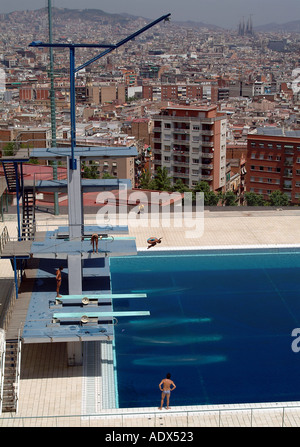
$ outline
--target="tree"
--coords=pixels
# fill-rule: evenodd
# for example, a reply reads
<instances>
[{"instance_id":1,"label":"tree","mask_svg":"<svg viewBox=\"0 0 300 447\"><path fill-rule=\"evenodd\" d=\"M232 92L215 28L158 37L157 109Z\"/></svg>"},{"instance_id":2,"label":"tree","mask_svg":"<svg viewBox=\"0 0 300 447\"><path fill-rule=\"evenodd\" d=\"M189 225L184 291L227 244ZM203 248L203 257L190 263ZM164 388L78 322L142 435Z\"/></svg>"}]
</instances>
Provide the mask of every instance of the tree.
<instances>
[{"instance_id":1,"label":"tree","mask_svg":"<svg viewBox=\"0 0 300 447\"><path fill-rule=\"evenodd\" d=\"M16 149L16 144L13 142L9 142L4 146L3 151L4 156L13 156Z\"/></svg>"},{"instance_id":2,"label":"tree","mask_svg":"<svg viewBox=\"0 0 300 447\"><path fill-rule=\"evenodd\" d=\"M143 172L140 178L140 180L139 185L141 189L147 189L152 190L150 189L155 189L155 182L151 177L151 175L149 171L147 170Z\"/></svg>"},{"instance_id":3,"label":"tree","mask_svg":"<svg viewBox=\"0 0 300 447\"><path fill-rule=\"evenodd\" d=\"M290 201L288 196L280 191L281 190L276 190L272 192L269 197L271 206L288 206Z\"/></svg>"},{"instance_id":4,"label":"tree","mask_svg":"<svg viewBox=\"0 0 300 447\"><path fill-rule=\"evenodd\" d=\"M228 191L224 194L221 194L221 198L222 204L224 204L226 206L237 206L236 198L237 200L237 198L233 191Z\"/></svg>"},{"instance_id":5,"label":"tree","mask_svg":"<svg viewBox=\"0 0 300 447\"><path fill-rule=\"evenodd\" d=\"M245 192L245 197L247 205L248 206L265 206L266 203L261 195L257 194L253 192Z\"/></svg>"},{"instance_id":6,"label":"tree","mask_svg":"<svg viewBox=\"0 0 300 447\"><path fill-rule=\"evenodd\" d=\"M175 183L172 188L174 192L185 193L185 192L189 192L190 190L187 185L184 184L182 180L183 179L177 179Z\"/></svg>"},{"instance_id":7,"label":"tree","mask_svg":"<svg viewBox=\"0 0 300 447\"><path fill-rule=\"evenodd\" d=\"M209 184L205 181L201 181L197 183L197 184L194 188L193 193L202 192L204 193L204 205L207 206L216 206L220 200L219 195L210 190Z\"/></svg>"},{"instance_id":8,"label":"tree","mask_svg":"<svg viewBox=\"0 0 300 447\"><path fill-rule=\"evenodd\" d=\"M162 167L158 167L155 177L154 176L155 187L154 189L161 191L171 191L172 189L171 183L171 179L168 175L168 172L166 167L160 168Z\"/></svg>"}]
</instances>

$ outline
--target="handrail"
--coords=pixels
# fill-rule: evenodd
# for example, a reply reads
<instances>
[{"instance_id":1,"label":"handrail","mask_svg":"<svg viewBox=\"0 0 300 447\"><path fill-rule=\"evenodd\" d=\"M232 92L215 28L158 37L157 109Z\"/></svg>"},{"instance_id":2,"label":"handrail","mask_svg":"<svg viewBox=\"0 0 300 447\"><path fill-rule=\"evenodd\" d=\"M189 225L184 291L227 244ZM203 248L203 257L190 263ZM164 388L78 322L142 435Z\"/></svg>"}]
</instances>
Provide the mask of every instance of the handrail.
<instances>
[{"instance_id":1,"label":"handrail","mask_svg":"<svg viewBox=\"0 0 300 447\"><path fill-rule=\"evenodd\" d=\"M0 416L2 413L3 396L4 384L4 376L5 360L6 350L5 337L5 333L3 329L0 329L0 338L1 336L0 343Z\"/></svg>"},{"instance_id":2,"label":"handrail","mask_svg":"<svg viewBox=\"0 0 300 447\"><path fill-rule=\"evenodd\" d=\"M16 414L18 410L19 399L20 381L21 359L21 347L22 341L21 343L20 328L19 330L18 336L17 353L17 358L16 371L16 375L14 387L14 395Z\"/></svg>"},{"instance_id":3,"label":"handrail","mask_svg":"<svg viewBox=\"0 0 300 447\"><path fill-rule=\"evenodd\" d=\"M121 409L88 414L28 416L0 416L0 425L2 427L1 421L10 421L9 427L12 421L16 426L20 426L20 421L32 423L32 421L40 421L41 423L46 420L52 426L59 426L59 420L67 419L72 420L71 426L97 426L97 419L108 418L121 418L121 423L117 425L123 427L129 426L125 423L128 418L139 418L143 417L154 418L154 424L148 426L160 426L163 418L177 415L185 419L185 423L181 423L181 427L188 427L195 426L195 422L190 419L199 416L207 416L210 414L215 414L215 425L211 420L209 426L235 426L232 416L230 425L223 418L229 413L236 413L234 414L249 412L249 424L246 424L243 417L243 424L239 423L240 426L259 427L259 422L255 422L255 412L264 411L280 412L280 418L278 424L274 423L274 414L270 415L270 420L268 426L287 426L288 410L295 410L300 412L300 405L280 405L274 404L274 406L269 405L253 406L249 405L237 407L236 405L228 406L228 408L220 408L188 409L174 408L167 410L157 410L149 409L149 411L139 408L135 411L128 409ZM267 425L267 412L264 416L264 425ZM298 419L297 426L300 426L300 415L296 415ZM56 425L52 422L56 419Z\"/></svg>"}]
</instances>

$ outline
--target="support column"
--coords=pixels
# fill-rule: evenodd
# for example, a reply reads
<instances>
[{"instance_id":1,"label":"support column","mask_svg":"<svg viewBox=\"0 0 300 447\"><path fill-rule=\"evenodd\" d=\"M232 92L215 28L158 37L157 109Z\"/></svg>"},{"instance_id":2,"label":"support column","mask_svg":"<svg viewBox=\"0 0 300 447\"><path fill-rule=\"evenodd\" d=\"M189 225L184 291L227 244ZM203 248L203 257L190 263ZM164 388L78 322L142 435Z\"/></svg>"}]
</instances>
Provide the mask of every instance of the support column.
<instances>
[{"instance_id":1,"label":"support column","mask_svg":"<svg viewBox=\"0 0 300 447\"><path fill-rule=\"evenodd\" d=\"M74 255L68 255L68 277L69 295L81 295L82 293L82 263L81 254L78 254Z\"/></svg>"},{"instance_id":2,"label":"support column","mask_svg":"<svg viewBox=\"0 0 300 447\"><path fill-rule=\"evenodd\" d=\"M75 161L77 165L77 169L75 170L68 169L68 201L69 223L69 235L70 239L81 238L83 231L83 215L81 183L80 157L75 157Z\"/></svg>"},{"instance_id":3,"label":"support column","mask_svg":"<svg viewBox=\"0 0 300 447\"><path fill-rule=\"evenodd\" d=\"M82 295L82 263L81 254L75 255L68 255L68 281L69 295ZM81 340L76 342L67 342L67 352L68 366L77 366L82 365L83 359L83 348Z\"/></svg>"}]
</instances>

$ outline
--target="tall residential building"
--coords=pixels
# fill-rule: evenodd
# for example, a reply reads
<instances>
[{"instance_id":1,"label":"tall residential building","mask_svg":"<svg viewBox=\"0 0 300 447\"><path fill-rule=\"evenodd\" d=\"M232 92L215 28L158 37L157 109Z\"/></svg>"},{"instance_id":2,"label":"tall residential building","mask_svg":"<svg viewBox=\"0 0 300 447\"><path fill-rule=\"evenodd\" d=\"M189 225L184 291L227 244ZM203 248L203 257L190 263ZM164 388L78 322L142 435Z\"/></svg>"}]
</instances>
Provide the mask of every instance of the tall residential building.
<instances>
[{"instance_id":1,"label":"tall residential building","mask_svg":"<svg viewBox=\"0 0 300 447\"><path fill-rule=\"evenodd\" d=\"M255 129L253 133L248 134L247 157L246 191L263 195L266 200L274 190L279 190L287 195L292 203L299 203L300 193L300 131L290 131L282 129L269 127Z\"/></svg>"},{"instance_id":2,"label":"tall residential building","mask_svg":"<svg viewBox=\"0 0 300 447\"><path fill-rule=\"evenodd\" d=\"M211 190L215 191L224 189L226 181L226 126L227 122L226 117L223 113L218 112L216 105L204 107L200 106L179 106L175 105L161 109L160 114L153 117L154 123L154 132L153 143L154 161L155 171L159 166L166 167L174 185L179 178L190 188L194 187L199 181L205 181L209 183Z\"/></svg>"}]
</instances>

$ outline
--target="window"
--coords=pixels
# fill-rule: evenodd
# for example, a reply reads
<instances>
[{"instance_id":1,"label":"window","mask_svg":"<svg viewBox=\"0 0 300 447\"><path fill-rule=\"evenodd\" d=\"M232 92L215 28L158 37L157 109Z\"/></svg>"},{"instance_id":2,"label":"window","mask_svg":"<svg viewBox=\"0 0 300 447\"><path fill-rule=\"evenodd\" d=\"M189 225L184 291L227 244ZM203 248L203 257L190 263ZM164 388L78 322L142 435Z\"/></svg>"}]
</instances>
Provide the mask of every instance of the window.
<instances>
[{"instance_id":1,"label":"window","mask_svg":"<svg viewBox=\"0 0 300 447\"><path fill-rule=\"evenodd\" d=\"M251 159L255 159L256 158L256 154L254 153L251 154Z\"/></svg>"},{"instance_id":2,"label":"window","mask_svg":"<svg viewBox=\"0 0 300 447\"><path fill-rule=\"evenodd\" d=\"M199 163L199 159L192 159L192 163L194 164L198 164Z\"/></svg>"},{"instance_id":3,"label":"window","mask_svg":"<svg viewBox=\"0 0 300 447\"><path fill-rule=\"evenodd\" d=\"M259 168L260 171L263 171L264 169L263 165L262 167L261 165Z\"/></svg>"}]
</instances>

